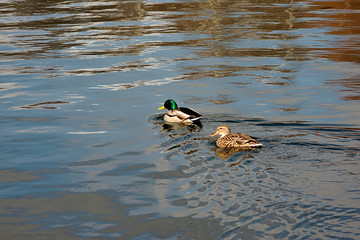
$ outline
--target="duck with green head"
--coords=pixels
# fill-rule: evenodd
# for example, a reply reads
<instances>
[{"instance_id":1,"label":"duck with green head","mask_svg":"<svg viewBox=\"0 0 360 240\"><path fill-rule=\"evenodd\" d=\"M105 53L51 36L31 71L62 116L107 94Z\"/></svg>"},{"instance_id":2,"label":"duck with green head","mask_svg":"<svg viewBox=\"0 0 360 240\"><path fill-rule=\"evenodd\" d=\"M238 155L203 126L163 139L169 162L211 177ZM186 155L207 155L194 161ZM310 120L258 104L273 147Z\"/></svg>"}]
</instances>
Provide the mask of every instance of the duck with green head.
<instances>
[{"instance_id":1,"label":"duck with green head","mask_svg":"<svg viewBox=\"0 0 360 240\"><path fill-rule=\"evenodd\" d=\"M163 106L158 109L159 110L165 109L169 110L165 113L163 120L166 122L178 123L191 124L201 119L202 115L194 110L190 108L186 107L178 107L175 101L171 99L167 99L169 100L166 100Z\"/></svg>"}]
</instances>

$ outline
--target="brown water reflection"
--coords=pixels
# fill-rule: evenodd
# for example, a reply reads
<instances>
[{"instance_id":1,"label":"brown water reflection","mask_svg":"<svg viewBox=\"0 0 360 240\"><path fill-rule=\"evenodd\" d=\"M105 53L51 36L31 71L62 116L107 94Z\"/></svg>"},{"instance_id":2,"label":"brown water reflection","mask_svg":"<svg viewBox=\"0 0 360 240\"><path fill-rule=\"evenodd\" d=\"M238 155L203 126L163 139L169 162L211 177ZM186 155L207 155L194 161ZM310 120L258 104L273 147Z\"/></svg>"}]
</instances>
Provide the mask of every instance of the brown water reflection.
<instances>
[{"instance_id":1,"label":"brown water reflection","mask_svg":"<svg viewBox=\"0 0 360 240\"><path fill-rule=\"evenodd\" d=\"M96 4L80 5L66 1L47 1L39 3L35 1L18 1L0 4L2 11L6 15L31 16L27 21L5 22L0 24L0 28L10 31L30 31L11 35L9 39L3 40L3 44L13 44L19 46L22 50L1 51L0 55L5 58L41 58L42 55L50 53L57 57L76 56L112 56L140 54L154 48L181 46L202 49L196 52L199 57L278 57L290 61L302 61L308 59L312 51L320 52L316 55L338 61L349 61L358 62L359 41L356 35L360 26L356 11L359 7L358 1L324 1L308 2L309 7L297 6L295 1L278 1L269 7L269 3L260 1L255 4L251 1L227 1L176 2L152 3L141 1L107 1ZM327 34L336 36L345 35L345 39L336 40L337 45L333 47L318 47L295 44L285 44L277 48L270 43L266 46L254 46L234 47L234 43L244 40L293 40L302 37L285 30L320 28L331 27ZM245 66L212 66L212 70L205 69L209 66L186 67L181 70L188 72L179 79L197 79L207 77L218 77L241 76L243 71L250 70L293 72L298 69L285 68L275 65ZM24 73L49 72L52 77L67 75L90 75L146 68L152 65L145 62L131 62L121 65L103 68L77 69L66 70L59 66L53 68L33 67L29 69L13 68L12 72ZM145 41L137 43L131 43L131 38L138 36L168 33L205 34L199 39L175 39L171 41ZM130 41L121 48L109 42L109 47L91 50L86 47L100 43L100 41ZM351 86L347 91L356 91L359 79L355 78L347 81ZM307 20L299 21L300 18L322 18L318 20ZM345 98L351 100L358 99L358 92L353 97ZM270 84L278 84L284 81L270 81ZM35 29L44 33L30 34ZM133 24L121 24L133 21ZM103 23L115 23L108 26ZM39 17L46 14L50 17Z\"/></svg>"},{"instance_id":2,"label":"brown water reflection","mask_svg":"<svg viewBox=\"0 0 360 240\"><path fill-rule=\"evenodd\" d=\"M333 37L345 36L344 38L340 38L336 42L336 47L327 48L328 52L321 54L321 55L334 61L347 61L360 63L359 54L360 56L360 40L358 36L360 33L360 2L356 0L345 0L343 1L309 1L310 3L308 17L314 17L321 18L317 21L314 21L310 23L305 22L297 27L314 28L324 28L326 27L330 30L326 33L335 36Z\"/></svg>"},{"instance_id":3,"label":"brown water reflection","mask_svg":"<svg viewBox=\"0 0 360 240\"><path fill-rule=\"evenodd\" d=\"M24 57L45 53L49 51L69 49L89 44L85 40L90 38L96 41L110 39L116 36L120 40L126 40L130 37L166 33L180 33L187 32L192 34L196 33L205 34L209 36L197 39L163 42L154 41L137 44L131 44L123 49L108 49L100 51L89 52L84 49L76 54L83 55L105 55L138 54L149 48L156 46L174 46L178 45L192 47L205 47L211 56L268 56L287 56L289 52L296 51L299 56L301 49L294 49L254 48L240 49L234 52L227 49L227 41L231 46L231 41L242 39L293 39L297 36L272 33L273 30L288 30L292 28L294 18L291 13L295 7L272 4L270 12L268 3L258 2L255 7L252 1L228 1L173 2L165 3L148 3L141 1L128 2L123 0L116 5L113 1L103 2L99 4L91 4L87 7L80 5L72 4L67 1L47 1L40 3L33 1L3 3L1 8L10 10L2 12L15 13L20 16L32 15L34 19L9 23L1 23L0 27L9 30L43 30L52 41L45 41L37 35L15 35L13 40L21 40L14 44L24 45L39 49L27 51L2 53L6 56L13 56L18 54ZM89 30L92 34L67 36L66 33L81 33ZM122 25L121 22L145 21L149 23L138 23ZM54 13L54 17L35 18L45 13L50 16ZM116 26L103 26L104 22L114 22ZM278 1L278 3L288 4L293 1ZM233 13L232 9L236 9L236 14Z\"/></svg>"},{"instance_id":4,"label":"brown water reflection","mask_svg":"<svg viewBox=\"0 0 360 240\"><path fill-rule=\"evenodd\" d=\"M297 25L298 28L326 28L328 29L327 33L337 39L334 46L323 49L318 55L319 56L338 62L349 62L360 63L360 40L359 36L360 32L360 2L356 0L345 0L343 1L309 1L310 4L308 13L304 16L318 18L320 19L316 21L306 22ZM358 68L353 70L348 69L353 72L354 77L350 79L344 79L330 82L333 84L338 84L344 86L346 92L352 92L351 96L344 97L345 100L360 100L360 76Z\"/></svg>"}]
</instances>

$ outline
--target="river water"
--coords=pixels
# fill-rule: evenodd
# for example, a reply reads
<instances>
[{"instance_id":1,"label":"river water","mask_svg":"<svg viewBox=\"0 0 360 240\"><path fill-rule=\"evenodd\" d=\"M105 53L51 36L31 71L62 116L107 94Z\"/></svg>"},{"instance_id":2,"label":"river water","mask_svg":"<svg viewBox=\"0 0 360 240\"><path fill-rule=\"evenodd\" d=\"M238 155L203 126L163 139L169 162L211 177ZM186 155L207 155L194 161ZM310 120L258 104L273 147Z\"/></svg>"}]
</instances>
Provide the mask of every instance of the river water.
<instances>
[{"instance_id":1,"label":"river water","mask_svg":"<svg viewBox=\"0 0 360 240\"><path fill-rule=\"evenodd\" d=\"M172 0L65 1L3 0L0 4L0 215L0 230L2 239L360 239L360 227L360 5L357 0L289 1L208 0L204 1ZM249 151L224 151L215 147L215 139L209 137L220 124L226 124L235 132L242 132L256 137L264 146L260 149ZM161 111L156 110L170 97L180 105L191 107L205 115L199 126L168 126L163 124Z\"/></svg>"}]
</instances>

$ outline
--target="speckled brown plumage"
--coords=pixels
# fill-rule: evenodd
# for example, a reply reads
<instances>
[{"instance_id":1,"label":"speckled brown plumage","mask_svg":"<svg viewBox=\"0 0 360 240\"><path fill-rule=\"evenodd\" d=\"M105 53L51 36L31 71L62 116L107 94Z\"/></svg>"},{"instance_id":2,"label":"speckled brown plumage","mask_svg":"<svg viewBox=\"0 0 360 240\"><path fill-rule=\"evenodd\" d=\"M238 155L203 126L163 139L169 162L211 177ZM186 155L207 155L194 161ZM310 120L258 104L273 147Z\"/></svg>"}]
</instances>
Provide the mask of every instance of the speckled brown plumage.
<instances>
[{"instance_id":1,"label":"speckled brown plumage","mask_svg":"<svg viewBox=\"0 0 360 240\"><path fill-rule=\"evenodd\" d=\"M211 136L220 135L219 139L216 141L216 145L221 148L247 148L262 147L262 144L257 142L255 139L245 134L239 133L231 133L229 127L225 125L220 125L217 129Z\"/></svg>"}]
</instances>

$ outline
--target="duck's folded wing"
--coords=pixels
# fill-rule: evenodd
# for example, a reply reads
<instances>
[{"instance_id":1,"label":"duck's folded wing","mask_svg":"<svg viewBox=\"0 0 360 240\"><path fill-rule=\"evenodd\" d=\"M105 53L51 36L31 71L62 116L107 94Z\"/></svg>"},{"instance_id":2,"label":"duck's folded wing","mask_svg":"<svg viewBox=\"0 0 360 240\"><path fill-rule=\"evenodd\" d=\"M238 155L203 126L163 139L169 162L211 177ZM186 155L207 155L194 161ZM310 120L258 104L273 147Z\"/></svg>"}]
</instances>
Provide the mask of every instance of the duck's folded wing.
<instances>
[{"instance_id":1,"label":"duck's folded wing","mask_svg":"<svg viewBox=\"0 0 360 240\"><path fill-rule=\"evenodd\" d=\"M241 146L241 145L245 145L245 144L253 142L250 140L244 139L238 138L240 139L234 139L233 141L237 143L237 144Z\"/></svg>"},{"instance_id":2,"label":"duck's folded wing","mask_svg":"<svg viewBox=\"0 0 360 240\"><path fill-rule=\"evenodd\" d=\"M249 136L245 134L237 133L232 133L228 135L233 141L240 145L243 145L247 143L253 142L256 141Z\"/></svg>"},{"instance_id":3,"label":"duck's folded wing","mask_svg":"<svg viewBox=\"0 0 360 240\"><path fill-rule=\"evenodd\" d=\"M245 134L235 134L237 135L236 142L241 145L243 145L247 144L251 147L262 147L262 144L257 142L255 139Z\"/></svg>"},{"instance_id":4,"label":"duck's folded wing","mask_svg":"<svg viewBox=\"0 0 360 240\"><path fill-rule=\"evenodd\" d=\"M191 117L188 117L193 121L198 120L202 118L202 115L196 111L190 108L184 107L180 107L179 110L185 114Z\"/></svg>"}]
</instances>

